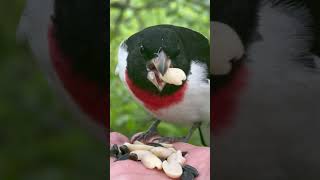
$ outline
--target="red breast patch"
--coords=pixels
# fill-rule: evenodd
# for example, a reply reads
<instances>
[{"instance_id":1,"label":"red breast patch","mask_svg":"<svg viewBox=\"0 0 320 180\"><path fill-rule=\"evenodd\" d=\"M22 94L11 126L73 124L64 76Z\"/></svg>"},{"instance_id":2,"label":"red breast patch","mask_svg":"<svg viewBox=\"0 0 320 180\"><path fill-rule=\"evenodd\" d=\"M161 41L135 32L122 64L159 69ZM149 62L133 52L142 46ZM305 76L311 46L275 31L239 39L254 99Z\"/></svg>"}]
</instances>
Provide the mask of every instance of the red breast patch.
<instances>
[{"instance_id":1,"label":"red breast patch","mask_svg":"<svg viewBox=\"0 0 320 180\"><path fill-rule=\"evenodd\" d=\"M54 27L50 26L48 31L49 51L51 58L51 60L56 72L64 87L74 101L80 108L83 112L90 116L93 120L99 123L108 127L107 115L109 110L107 107L108 97L107 93L107 89L103 90L104 89L98 87L96 83L90 81L74 72L71 66L70 59L63 54L60 49L54 36Z\"/></svg>"},{"instance_id":2,"label":"red breast patch","mask_svg":"<svg viewBox=\"0 0 320 180\"><path fill-rule=\"evenodd\" d=\"M160 109L169 107L182 101L184 97L186 89L187 89L187 83L183 83L185 84L176 92L170 95L162 96L158 95L142 89L138 87L131 81L126 72L125 77L126 83L127 81L128 86L132 92L139 100L143 102L145 107L154 112Z\"/></svg>"},{"instance_id":3,"label":"red breast patch","mask_svg":"<svg viewBox=\"0 0 320 180\"><path fill-rule=\"evenodd\" d=\"M234 74L234 78L224 87L215 92L211 98L211 118L212 122L210 127L214 129L214 134L217 134L232 123L232 121L231 121L236 110L238 97L241 95L241 90L245 87L246 83L246 80L248 76L248 71L245 67L241 66Z\"/></svg>"}]
</instances>

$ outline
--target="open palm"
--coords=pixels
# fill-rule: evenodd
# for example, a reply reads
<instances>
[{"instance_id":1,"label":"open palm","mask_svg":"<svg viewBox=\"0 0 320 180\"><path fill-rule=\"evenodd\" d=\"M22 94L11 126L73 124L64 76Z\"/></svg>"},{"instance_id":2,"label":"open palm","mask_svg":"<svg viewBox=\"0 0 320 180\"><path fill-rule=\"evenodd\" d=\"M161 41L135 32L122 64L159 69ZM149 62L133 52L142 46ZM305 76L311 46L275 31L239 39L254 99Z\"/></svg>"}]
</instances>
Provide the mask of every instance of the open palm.
<instances>
[{"instance_id":1,"label":"open palm","mask_svg":"<svg viewBox=\"0 0 320 180\"><path fill-rule=\"evenodd\" d=\"M154 169L147 169L139 162L129 160L119 161L114 162L115 158L110 157L110 178L113 180L133 180L137 179L142 180L148 180L152 179L161 180L169 180L170 178L166 176L164 172ZM194 167L198 170L200 175L195 179L200 180L210 180L210 148L206 147L200 147L185 143L174 143L175 150L176 149L189 152L185 155L186 160L186 164L190 165ZM110 145L117 144L122 144L129 141L129 139L123 135L115 132L110 133Z\"/></svg>"}]
</instances>

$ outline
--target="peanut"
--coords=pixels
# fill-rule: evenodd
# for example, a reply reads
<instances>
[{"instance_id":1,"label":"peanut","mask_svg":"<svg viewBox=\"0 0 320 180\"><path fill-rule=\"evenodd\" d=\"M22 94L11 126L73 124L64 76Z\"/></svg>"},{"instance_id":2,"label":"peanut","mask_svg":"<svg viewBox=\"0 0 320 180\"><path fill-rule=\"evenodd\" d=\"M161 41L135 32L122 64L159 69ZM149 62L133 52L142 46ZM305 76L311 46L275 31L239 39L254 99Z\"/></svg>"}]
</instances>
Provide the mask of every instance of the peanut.
<instances>
[{"instance_id":1,"label":"peanut","mask_svg":"<svg viewBox=\"0 0 320 180\"><path fill-rule=\"evenodd\" d=\"M168 158L173 152L173 151L163 147L155 147L151 149L150 148L150 152L151 152L158 157L164 159Z\"/></svg>"},{"instance_id":2,"label":"peanut","mask_svg":"<svg viewBox=\"0 0 320 180\"><path fill-rule=\"evenodd\" d=\"M150 146L142 144L136 144L124 143L124 145L126 145L130 151L130 152L136 150L149 150L153 148L153 146Z\"/></svg>"},{"instance_id":3,"label":"peanut","mask_svg":"<svg viewBox=\"0 0 320 180\"><path fill-rule=\"evenodd\" d=\"M156 168L160 170L162 169L162 162L158 157L151 153L149 154L147 154L143 155L141 161L146 168L152 169Z\"/></svg>"},{"instance_id":4,"label":"peanut","mask_svg":"<svg viewBox=\"0 0 320 180\"><path fill-rule=\"evenodd\" d=\"M179 178L182 174L183 173L181 165L177 162L173 161L169 163L169 162L165 160L164 162L163 160L162 167L166 175L172 178Z\"/></svg>"},{"instance_id":5,"label":"peanut","mask_svg":"<svg viewBox=\"0 0 320 180\"><path fill-rule=\"evenodd\" d=\"M182 85L183 81L186 80L186 75L184 71L178 68L169 68L166 73L162 76L159 77L165 82L169 84L173 84L178 86L181 85Z\"/></svg>"}]
</instances>

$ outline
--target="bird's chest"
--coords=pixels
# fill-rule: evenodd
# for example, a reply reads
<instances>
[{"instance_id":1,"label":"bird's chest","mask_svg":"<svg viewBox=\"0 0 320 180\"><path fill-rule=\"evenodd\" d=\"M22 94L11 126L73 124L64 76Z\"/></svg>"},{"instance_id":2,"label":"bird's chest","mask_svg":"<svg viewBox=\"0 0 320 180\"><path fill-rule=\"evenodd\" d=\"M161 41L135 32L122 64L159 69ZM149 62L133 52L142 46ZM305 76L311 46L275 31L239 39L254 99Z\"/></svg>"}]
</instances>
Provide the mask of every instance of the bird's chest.
<instances>
[{"instance_id":1,"label":"bird's chest","mask_svg":"<svg viewBox=\"0 0 320 180\"><path fill-rule=\"evenodd\" d=\"M206 94L200 94L204 92L195 91L194 87L186 83L180 90L173 94L169 96L160 96L152 95L148 93L142 91L134 87L131 83L127 81L126 84L129 90L132 95L139 103L143 105L145 109L158 119L178 123L191 123L203 120L210 119L209 115L210 109L210 98L207 98L210 96L210 92L209 88L198 88L203 90Z\"/></svg>"},{"instance_id":2,"label":"bird's chest","mask_svg":"<svg viewBox=\"0 0 320 180\"><path fill-rule=\"evenodd\" d=\"M48 73L51 82L55 83L55 88L60 92L62 96L66 97L72 109L77 113L87 117L97 122L101 125L105 125L105 118L107 112L105 110L107 95L106 91L101 88L94 82L90 81L83 77L77 75L72 67L71 60L65 56L60 48L54 35L53 36L54 27L50 25L48 33L48 53L50 57L50 61L49 62L52 73ZM84 96L84 94L90 94L90 96Z\"/></svg>"},{"instance_id":3,"label":"bird's chest","mask_svg":"<svg viewBox=\"0 0 320 180\"><path fill-rule=\"evenodd\" d=\"M190 99L187 99L190 97L184 97L187 98L178 103L171 106L159 109L155 111L148 109L148 111L152 113L155 117L161 120L168 121L176 123L183 123L190 124L199 121L204 120L203 113L201 112L202 110L197 108L193 106L193 104Z\"/></svg>"}]
</instances>

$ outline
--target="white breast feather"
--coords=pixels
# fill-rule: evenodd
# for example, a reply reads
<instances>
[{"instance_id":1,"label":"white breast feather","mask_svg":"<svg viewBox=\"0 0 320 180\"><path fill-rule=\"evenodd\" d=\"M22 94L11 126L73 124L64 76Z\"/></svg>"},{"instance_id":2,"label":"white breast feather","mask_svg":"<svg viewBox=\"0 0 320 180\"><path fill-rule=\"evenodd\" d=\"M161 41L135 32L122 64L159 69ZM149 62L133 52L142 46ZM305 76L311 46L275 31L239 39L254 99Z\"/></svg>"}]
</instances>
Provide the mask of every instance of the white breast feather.
<instances>
[{"instance_id":1,"label":"white breast feather","mask_svg":"<svg viewBox=\"0 0 320 180\"><path fill-rule=\"evenodd\" d=\"M199 121L210 121L210 82L209 78L207 83L203 80L207 77L207 66L196 61L192 61L190 73L187 78L187 82L188 86L183 100L179 103L171 106L168 108L161 109L155 116L156 116L160 119L172 122L181 123L191 123Z\"/></svg>"},{"instance_id":2,"label":"white breast feather","mask_svg":"<svg viewBox=\"0 0 320 180\"><path fill-rule=\"evenodd\" d=\"M127 65L127 59L128 55L127 46L124 42L124 41L120 44L118 52L118 63L116 67L115 73L119 75L120 79L124 82L125 82L125 73Z\"/></svg>"}]
</instances>

